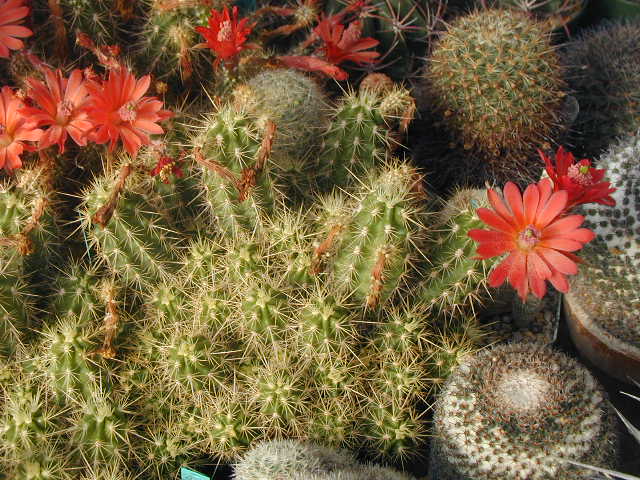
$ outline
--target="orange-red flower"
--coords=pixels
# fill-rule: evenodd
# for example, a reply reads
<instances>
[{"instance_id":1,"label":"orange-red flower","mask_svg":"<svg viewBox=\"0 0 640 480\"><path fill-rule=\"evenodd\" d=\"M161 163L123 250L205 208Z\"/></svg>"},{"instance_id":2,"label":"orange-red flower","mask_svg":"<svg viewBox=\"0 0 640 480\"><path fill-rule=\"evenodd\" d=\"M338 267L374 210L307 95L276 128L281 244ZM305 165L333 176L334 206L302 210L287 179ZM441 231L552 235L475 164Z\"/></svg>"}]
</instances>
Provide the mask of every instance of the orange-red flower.
<instances>
[{"instance_id":1,"label":"orange-red flower","mask_svg":"<svg viewBox=\"0 0 640 480\"><path fill-rule=\"evenodd\" d=\"M4 168L8 172L23 166L20 157L24 150L33 150L36 148L24 142L35 142L39 140L43 133L41 129L36 128L37 124L34 120L25 116L20 113L25 106L24 102L16 95L10 87L4 86L0 92L0 168Z\"/></svg>"},{"instance_id":2,"label":"orange-red flower","mask_svg":"<svg viewBox=\"0 0 640 480\"><path fill-rule=\"evenodd\" d=\"M90 95L87 110L89 117L96 128L91 134L89 139L100 144L110 142L110 151L114 148L118 140L122 138L125 149L134 158L141 146L151 144L150 134L161 134L165 131L156 123L172 117L172 112L162 109L163 102L154 97L143 97L150 85L150 75L138 79L125 68L110 71L107 81L89 80L85 83Z\"/></svg>"},{"instance_id":3,"label":"orange-red flower","mask_svg":"<svg viewBox=\"0 0 640 480\"><path fill-rule=\"evenodd\" d=\"M485 259L505 254L509 254L490 274L488 279L490 286L497 287L507 280L515 288L522 299L526 300L529 290L540 299L545 295L547 279L557 289L562 292L568 292L569 284L566 277L577 273L577 257L571 253L579 250L596 236L590 229L579 228L585 218L580 215L563 216L567 206L568 192L560 190L554 193L550 179L545 179L536 184L529 185L522 196L516 184L509 182L504 188L502 197L490 188L487 196L493 209L481 208L477 211L479 218L491 228L487 230L475 229L469 231L468 235L480 244L476 252L480 258Z\"/></svg>"},{"instance_id":4,"label":"orange-red flower","mask_svg":"<svg viewBox=\"0 0 640 480\"><path fill-rule=\"evenodd\" d=\"M248 19L244 18L238 21L238 7L234 5L231 16L226 6L221 13L212 8L208 22L210 27L196 27L196 30L203 35L209 48L214 51L217 57L215 61L214 66L218 65L220 61L227 62L246 48L245 43L248 36L252 32L253 25L248 25Z\"/></svg>"},{"instance_id":5,"label":"orange-red flower","mask_svg":"<svg viewBox=\"0 0 640 480\"><path fill-rule=\"evenodd\" d=\"M84 146L87 142L87 134L93 127L84 108L88 95L84 82L82 70L76 69L72 72L68 79L64 77L60 70L54 72L46 67L44 74L46 84L38 80L29 78L28 83L29 87L28 96L40 107L28 107L22 110L22 113L38 123L38 126L49 126L42 136L39 142L39 148L46 148L57 143L60 153L64 153L67 136L71 136L77 145Z\"/></svg>"},{"instance_id":6,"label":"orange-red flower","mask_svg":"<svg viewBox=\"0 0 640 480\"><path fill-rule=\"evenodd\" d=\"M34 34L29 28L20 25L29 12L29 8L23 5L23 0L0 0L0 58L9 58L9 50L18 50L23 48L24 44L20 38L25 38Z\"/></svg>"},{"instance_id":7,"label":"orange-red flower","mask_svg":"<svg viewBox=\"0 0 640 480\"><path fill-rule=\"evenodd\" d=\"M538 149L539 155L545 163L547 174L554 184L554 191L566 190L568 194L567 210L577 205L593 202L609 206L615 206L615 200L609 195L617 190L608 182L604 182L605 170L593 168L589 159L582 159L577 162L572 153L565 151L561 145L555 154L555 167L550 158Z\"/></svg>"},{"instance_id":8,"label":"orange-red flower","mask_svg":"<svg viewBox=\"0 0 640 480\"><path fill-rule=\"evenodd\" d=\"M160 176L160 179L166 184L170 183L169 176L173 175L179 178L183 177L184 173L180 165L184 161L180 158L176 159L168 156L164 155L158 159L157 165L150 171L150 176Z\"/></svg>"},{"instance_id":9,"label":"orange-red flower","mask_svg":"<svg viewBox=\"0 0 640 480\"><path fill-rule=\"evenodd\" d=\"M360 21L354 21L347 27L332 17L325 17L313 31L323 41L323 45L320 49L324 58L312 56L283 56L278 58L289 67L312 71L318 71L338 80L347 80L348 73L337 66L349 60L359 65L373 64L380 55L375 51L365 51L378 45L379 41L371 37L361 38L362 30Z\"/></svg>"}]
</instances>

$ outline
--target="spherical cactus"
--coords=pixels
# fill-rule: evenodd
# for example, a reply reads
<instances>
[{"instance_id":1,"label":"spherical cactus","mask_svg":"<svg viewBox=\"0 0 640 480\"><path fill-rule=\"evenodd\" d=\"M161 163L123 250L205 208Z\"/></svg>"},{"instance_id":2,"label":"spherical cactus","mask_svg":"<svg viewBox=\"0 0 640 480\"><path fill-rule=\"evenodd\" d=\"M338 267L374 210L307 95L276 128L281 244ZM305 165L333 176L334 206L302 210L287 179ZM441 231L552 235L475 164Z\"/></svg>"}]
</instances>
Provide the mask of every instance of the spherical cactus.
<instances>
[{"instance_id":1,"label":"spherical cactus","mask_svg":"<svg viewBox=\"0 0 640 480\"><path fill-rule=\"evenodd\" d=\"M608 178L617 190L611 195L617 203L615 207L592 204L583 207L587 225L598 234L598 239L583 252L584 266L573 280L571 290L565 298L571 335L581 353L597 366L620 380L628 382L636 376L640 365L640 326L637 320L640 313L640 304L636 294L640 286L640 168L637 161L640 156L640 131L633 135L624 137L598 159L599 166L606 169Z\"/></svg>"},{"instance_id":2,"label":"spherical cactus","mask_svg":"<svg viewBox=\"0 0 640 480\"><path fill-rule=\"evenodd\" d=\"M451 376L442 391L436 404L434 420L434 437L431 452L431 465L434 480L463 479L591 479L591 472L569 465L565 460L570 460L610 467L616 454L615 415L601 388L591 374L574 360L545 346L529 344L510 344L483 351L469 358Z\"/></svg>"},{"instance_id":3,"label":"spherical cactus","mask_svg":"<svg viewBox=\"0 0 640 480\"><path fill-rule=\"evenodd\" d=\"M502 10L484 10L461 17L451 24L435 47L429 60L425 78L427 98L425 102L435 107L442 122L455 133L458 141L465 149L482 152L489 161L499 162L502 169L522 160L551 139L558 127L565 94L565 86L559 58L551 45L550 36L543 27L522 13Z\"/></svg>"},{"instance_id":4,"label":"spherical cactus","mask_svg":"<svg viewBox=\"0 0 640 480\"><path fill-rule=\"evenodd\" d=\"M563 27L573 20L583 9L586 2L583 0L564 0L538 1L531 2L527 1L523 2L519 0L490 0L489 6L498 8L519 10L541 20L547 27L550 30ZM479 4L480 0L475 2Z\"/></svg>"},{"instance_id":5,"label":"spherical cactus","mask_svg":"<svg viewBox=\"0 0 640 480\"><path fill-rule=\"evenodd\" d=\"M573 126L575 150L577 154L593 158L599 155L611 145L617 137L634 133L640 126L640 104L637 100L640 96L640 20L624 22L607 23L587 32L566 46L564 62L567 66L567 76L570 87L579 105L579 114Z\"/></svg>"},{"instance_id":6,"label":"spherical cactus","mask_svg":"<svg viewBox=\"0 0 640 480\"><path fill-rule=\"evenodd\" d=\"M49 313L56 317L61 318L74 315L87 324L98 319L104 312L104 307L101 303L97 291L99 278L96 271L81 264L73 264L53 279L53 285L49 309Z\"/></svg>"},{"instance_id":7,"label":"spherical cactus","mask_svg":"<svg viewBox=\"0 0 640 480\"><path fill-rule=\"evenodd\" d=\"M62 9L67 29L75 36L76 32L81 32L89 35L97 44L106 45L114 44L117 37L120 26L117 21L117 17L113 0L56 0L53 4L58 4Z\"/></svg>"},{"instance_id":8,"label":"spherical cactus","mask_svg":"<svg viewBox=\"0 0 640 480\"><path fill-rule=\"evenodd\" d=\"M310 176L316 176L318 171L318 161L315 155L320 146L321 134L328 119L328 99L319 86L309 76L297 71L282 69L263 71L235 90L235 102L243 110L250 112L255 116L258 127L264 130L268 120L276 124L276 133L270 159L271 167L277 174L286 176L289 181L308 182ZM304 194L303 188L309 188L303 185L296 185L298 194Z\"/></svg>"},{"instance_id":9,"label":"spherical cactus","mask_svg":"<svg viewBox=\"0 0 640 480\"><path fill-rule=\"evenodd\" d=\"M358 462L346 452L335 450L310 443L306 443L294 440L276 440L272 441L259 443L246 453L242 459L235 465L233 477L236 480L292 480L296 474L308 475L329 473L355 467Z\"/></svg>"}]
</instances>

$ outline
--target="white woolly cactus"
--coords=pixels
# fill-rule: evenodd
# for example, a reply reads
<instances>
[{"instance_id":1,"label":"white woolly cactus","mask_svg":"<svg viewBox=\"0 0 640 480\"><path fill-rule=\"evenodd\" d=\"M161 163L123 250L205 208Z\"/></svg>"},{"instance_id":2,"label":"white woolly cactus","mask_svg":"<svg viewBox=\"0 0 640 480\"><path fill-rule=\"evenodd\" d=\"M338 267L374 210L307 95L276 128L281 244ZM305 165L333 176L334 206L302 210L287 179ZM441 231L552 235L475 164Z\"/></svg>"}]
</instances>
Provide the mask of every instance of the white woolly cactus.
<instances>
[{"instance_id":1,"label":"white woolly cactus","mask_svg":"<svg viewBox=\"0 0 640 480\"><path fill-rule=\"evenodd\" d=\"M478 353L463 363L448 380L436 404L434 420L435 435L431 452L431 464L434 480L474 479L552 479L557 480L590 478L590 472L567 464L562 460L572 460L611 467L616 451L615 416L601 388L589 372L574 360L561 353L539 344L508 344Z\"/></svg>"},{"instance_id":2,"label":"white woolly cactus","mask_svg":"<svg viewBox=\"0 0 640 480\"><path fill-rule=\"evenodd\" d=\"M616 206L612 207L604 205L592 204L585 208L587 224L605 241L608 249L632 268L627 273L633 272L634 278L639 279L637 271L640 267L640 165L638 161L640 157L640 130L634 134L623 138L598 159L598 167L606 170L607 178L613 187L618 189L610 195L616 202Z\"/></svg>"}]
</instances>

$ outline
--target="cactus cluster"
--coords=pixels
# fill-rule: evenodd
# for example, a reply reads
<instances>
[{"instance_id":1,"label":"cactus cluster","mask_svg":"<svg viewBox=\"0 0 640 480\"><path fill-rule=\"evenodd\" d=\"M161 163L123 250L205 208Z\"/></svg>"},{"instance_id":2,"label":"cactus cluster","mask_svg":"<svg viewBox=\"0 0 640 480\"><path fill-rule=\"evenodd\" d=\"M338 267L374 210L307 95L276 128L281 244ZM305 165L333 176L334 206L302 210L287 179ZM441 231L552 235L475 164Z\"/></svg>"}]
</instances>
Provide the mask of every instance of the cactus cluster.
<instances>
[{"instance_id":1,"label":"cactus cluster","mask_svg":"<svg viewBox=\"0 0 640 480\"><path fill-rule=\"evenodd\" d=\"M515 343L493 348L477 354L461 364L444 386L436 405L434 420L434 441L431 452L432 478L440 480L463 478L484 479L561 479L590 478L592 474L588 471L568 464L565 459L609 467L616 461L615 414L607 401L605 394L592 375L575 361L564 354L534 343L520 344Z\"/></svg>"}]
</instances>

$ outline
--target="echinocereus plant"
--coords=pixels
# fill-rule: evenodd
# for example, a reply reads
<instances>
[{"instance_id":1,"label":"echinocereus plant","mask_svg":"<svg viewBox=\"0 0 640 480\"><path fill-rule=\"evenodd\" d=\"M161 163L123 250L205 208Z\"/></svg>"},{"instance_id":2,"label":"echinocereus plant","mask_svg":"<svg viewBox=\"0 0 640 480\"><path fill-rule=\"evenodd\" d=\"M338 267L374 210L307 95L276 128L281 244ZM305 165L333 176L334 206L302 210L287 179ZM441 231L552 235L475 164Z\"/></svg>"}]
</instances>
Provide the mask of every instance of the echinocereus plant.
<instances>
[{"instance_id":1,"label":"echinocereus plant","mask_svg":"<svg viewBox=\"0 0 640 480\"><path fill-rule=\"evenodd\" d=\"M596 237L596 233L586 228L580 228L585 218L581 215L569 215L572 208L580 204L595 202L607 205L616 204L609 194L615 191L608 182L603 182L604 171L593 168L588 160L584 159L576 163L573 155L560 148L557 153L555 167L548 156L541 152L549 177L527 187L523 195L514 183L508 182L504 188L502 197L491 188L488 192L488 199L492 208L478 208L477 215L491 228L470 230L468 235L480 244L476 252L480 258L487 259L505 254L509 255L493 269L488 278L489 285L496 288L507 281L516 289L520 298L525 301L530 291L540 299L546 294L546 281L565 294L569 289L568 275L577 275L579 259L573 254Z\"/></svg>"}]
</instances>

